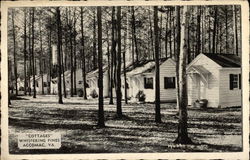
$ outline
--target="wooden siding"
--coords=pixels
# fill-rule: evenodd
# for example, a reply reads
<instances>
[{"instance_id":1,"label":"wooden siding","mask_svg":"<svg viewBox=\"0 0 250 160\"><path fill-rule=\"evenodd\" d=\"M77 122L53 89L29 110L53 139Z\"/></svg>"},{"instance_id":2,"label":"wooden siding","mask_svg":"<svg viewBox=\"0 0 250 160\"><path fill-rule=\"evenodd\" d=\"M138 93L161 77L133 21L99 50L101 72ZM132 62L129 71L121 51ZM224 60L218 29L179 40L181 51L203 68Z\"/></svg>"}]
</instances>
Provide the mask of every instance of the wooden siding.
<instances>
[{"instance_id":1,"label":"wooden siding","mask_svg":"<svg viewBox=\"0 0 250 160\"><path fill-rule=\"evenodd\" d=\"M220 74L220 106L223 107L240 106L241 106L241 89L237 88L235 88L232 90L230 90L229 81L229 75L232 74L239 74L241 73L241 69L239 68L235 68L237 69L221 69Z\"/></svg>"},{"instance_id":2,"label":"wooden siding","mask_svg":"<svg viewBox=\"0 0 250 160\"><path fill-rule=\"evenodd\" d=\"M160 100L163 101L171 101L176 102L176 98L177 96L176 92L176 88L172 88L164 89L164 77L176 77L176 65L174 61L170 59L161 64L160 69ZM176 78L175 79L176 81Z\"/></svg>"}]
</instances>

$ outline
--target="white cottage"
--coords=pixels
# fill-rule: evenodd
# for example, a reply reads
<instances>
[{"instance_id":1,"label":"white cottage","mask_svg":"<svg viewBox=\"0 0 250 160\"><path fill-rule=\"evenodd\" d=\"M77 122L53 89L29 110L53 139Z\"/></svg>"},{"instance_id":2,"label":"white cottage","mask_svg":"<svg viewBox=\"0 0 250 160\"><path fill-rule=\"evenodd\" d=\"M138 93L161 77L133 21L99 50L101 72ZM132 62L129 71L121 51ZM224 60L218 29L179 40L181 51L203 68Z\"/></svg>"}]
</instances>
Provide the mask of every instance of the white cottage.
<instances>
[{"instance_id":1,"label":"white cottage","mask_svg":"<svg viewBox=\"0 0 250 160\"><path fill-rule=\"evenodd\" d=\"M48 94L49 85L50 85L49 81L48 80L48 76L47 74L43 74L42 76L40 75L35 75L35 79L36 93L38 94L42 94L42 83L43 83L44 94ZM31 86L31 90L33 93L33 75L30 79ZM42 81L42 77L43 75L43 81Z\"/></svg>"},{"instance_id":2,"label":"white cottage","mask_svg":"<svg viewBox=\"0 0 250 160\"><path fill-rule=\"evenodd\" d=\"M87 94L89 97L91 93L95 90L98 95L99 88L98 90L98 69L95 70L88 73L87 72L86 80L87 78L87 82L89 85L89 90ZM108 68L107 66L103 66L103 95L104 97L108 97L109 95L109 81L108 72Z\"/></svg>"},{"instance_id":3,"label":"white cottage","mask_svg":"<svg viewBox=\"0 0 250 160\"><path fill-rule=\"evenodd\" d=\"M155 100L155 62L153 61L146 61L142 63L137 67L132 70L127 72L128 78L129 87L129 91L128 94L132 101L137 100L136 96L140 90L141 91L145 94L145 101L148 102L154 102ZM160 65L160 98L161 102L176 102L176 64L174 60L169 58L170 59L161 60Z\"/></svg>"},{"instance_id":4,"label":"white cottage","mask_svg":"<svg viewBox=\"0 0 250 160\"><path fill-rule=\"evenodd\" d=\"M76 85L77 93L78 91L83 89L83 84L82 69L77 69L76 72ZM70 94L71 86L71 71L69 70L64 72L65 82L66 91L68 95ZM51 87L51 93L53 94L57 94L58 87L57 86L57 77L53 79L52 78ZM86 91L88 95L89 92L89 84L87 80L86 82ZM63 75L61 75L62 81L62 92L63 90ZM73 82L74 84L74 81ZM74 85L73 86L74 88Z\"/></svg>"},{"instance_id":5,"label":"white cottage","mask_svg":"<svg viewBox=\"0 0 250 160\"><path fill-rule=\"evenodd\" d=\"M240 57L230 54L200 54L189 64L187 68L188 80L188 104L193 105L197 100L206 99L208 100L208 107L224 107L237 106L241 106L241 64Z\"/></svg>"}]
</instances>

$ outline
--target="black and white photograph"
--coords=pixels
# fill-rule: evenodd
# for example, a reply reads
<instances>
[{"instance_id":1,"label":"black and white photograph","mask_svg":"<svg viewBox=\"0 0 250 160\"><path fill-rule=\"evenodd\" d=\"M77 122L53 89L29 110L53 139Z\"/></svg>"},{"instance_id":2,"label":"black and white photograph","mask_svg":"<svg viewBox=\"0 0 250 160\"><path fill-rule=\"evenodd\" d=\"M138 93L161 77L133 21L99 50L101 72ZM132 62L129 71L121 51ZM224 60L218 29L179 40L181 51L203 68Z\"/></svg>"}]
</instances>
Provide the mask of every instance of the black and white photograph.
<instances>
[{"instance_id":1,"label":"black and white photograph","mask_svg":"<svg viewBox=\"0 0 250 160\"><path fill-rule=\"evenodd\" d=\"M8 129L7 150L11 155L72 154L145 153L198 153L243 152L243 107L248 109L249 105L243 103L242 93L243 87L243 54L250 54L243 50L242 4L182 5L170 5L166 2L158 5L102 5L92 5L16 6L7 8L6 35L7 82L0 86L7 85L8 91L5 97L8 104L1 108L7 108Z\"/></svg>"}]
</instances>

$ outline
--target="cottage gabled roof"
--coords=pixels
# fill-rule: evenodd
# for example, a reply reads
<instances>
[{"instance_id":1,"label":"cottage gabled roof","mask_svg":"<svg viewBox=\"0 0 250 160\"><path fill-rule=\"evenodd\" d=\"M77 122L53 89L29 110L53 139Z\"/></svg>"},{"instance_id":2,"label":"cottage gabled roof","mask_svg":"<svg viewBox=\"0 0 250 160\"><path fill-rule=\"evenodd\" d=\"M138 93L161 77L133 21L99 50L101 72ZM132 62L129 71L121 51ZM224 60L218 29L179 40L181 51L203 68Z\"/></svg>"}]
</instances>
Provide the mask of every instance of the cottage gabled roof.
<instances>
[{"instance_id":1,"label":"cottage gabled roof","mask_svg":"<svg viewBox=\"0 0 250 160\"><path fill-rule=\"evenodd\" d=\"M127 68L126 70L128 75L135 75L143 73L150 73L154 71L155 69L155 61L153 60L146 60L144 61L137 64L136 63L136 67L132 68L134 67L129 68L129 69ZM166 60L168 60L167 58L163 58L159 60L159 65L163 64Z\"/></svg>"},{"instance_id":2,"label":"cottage gabled roof","mask_svg":"<svg viewBox=\"0 0 250 160\"><path fill-rule=\"evenodd\" d=\"M241 67L241 58L233 54L222 54L206 53L202 53L206 56L215 62L219 65L223 67L237 67L235 68Z\"/></svg>"}]
</instances>

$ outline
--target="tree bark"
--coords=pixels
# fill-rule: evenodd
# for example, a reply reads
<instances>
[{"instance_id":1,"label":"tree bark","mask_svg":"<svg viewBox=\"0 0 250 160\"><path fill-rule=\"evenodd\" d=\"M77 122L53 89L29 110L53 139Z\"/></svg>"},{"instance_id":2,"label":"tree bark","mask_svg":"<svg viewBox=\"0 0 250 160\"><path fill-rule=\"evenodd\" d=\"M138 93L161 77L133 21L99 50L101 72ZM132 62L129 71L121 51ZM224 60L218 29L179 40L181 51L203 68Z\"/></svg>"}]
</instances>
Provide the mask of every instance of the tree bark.
<instances>
[{"instance_id":1,"label":"tree bark","mask_svg":"<svg viewBox=\"0 0 250 160\"><path fill-rule=\"evenodd\" d=\"M15 27L15 23L14 16L15 18L14 14L14 10L12 10L12 23L13 31L12 29L13 39L13 46L14 60L14 69L15 81L16 95L17 96L18 96L18 92L17 79L18 79L17 74L17 64L16 60L17 62L16 57L16 38Z\"/></svg>"},{"instance_id":2,"label":"tree bark","mask_svg":"<svg viewBox=\"0 0 250 160\"><path fill-rule=\"evenodd\" d=\"M160 123L161 122L160 103L160 79L159 60L159 45L158 30L158 7L156 6L154 6L154 24L155 42L155 121L156 123Z\"/></svg>"},{"instance_id":3,"label":"tree bark","mask_svg":"<svg viewBox=\"0 0 250 160\"><path fill-rule=\"evenodd\" d=\"M124 94L125 104L128 104L127 91L128 85L127 87L127 82L126 67L126 56L127 46L128 30L129 21L128 20L128 16L126 13L127 22L126 31L124 31L124 45L123 60L123 65L124 81Z\"/></svg>"},{"instance_id":4,"label":"tree bark","mask_svg":"<svg viewBox=\"0 0 250 160\"><path fill-rule=\"evenodd\" d=\"M238 56L239 55L238 52L238 34L237 27L238 29L237 24L237 10L235 5L233 5L233 33L234 37L233 41L234 47L234 54Z\"/></svg>"},{"instance_id":5,"label":"tree bark","mask_svg":"<svg viewBox=\"0 0 250 160\"><path fill-rule=\"evenodd\" d=\"M117 57L116 61L117 59L116 78L117 76L116 81L116 94L117 104L116 102L117 106L117 115L120 119L122 116L122 104L121 100L122 102L121 87L121 7L117 7L117 31L118 35L117 39L118 47Z\"/></svg>"},{"instance_id":6,"label":"tree bark","mask_svg":"<svg viewBox=\"0 0 250 160\"><path fill-rule=\"evenodd\" d=\"M31 27L32 21L31 10L29 10L29 39L28 37L29 43L28 42L29 46L29 69L28 76L29 90L29 96L31 96L31 91L32 85L31 87L31 82L30 78L31 80L32 70L32 52L31 47L32 49L31 44L31 32L32 34Z\"/></svg>"},{"instance_id":7,"label":"tree bark","mask_svg":"<svg viewBox=\"0 0 250 160\"><path fill-rule=\"evenodd\" d=\"M26 66L27 52L26 43L27 37L26 28L27 24L26 26L27 20L26 21L27 12L25 8L24 13L24 95L27 95L27 89L26 91L27 87L27 81L26 70Z\"/></svg>"},{"instance_id":8,"label":"tree bark","mask_svg":"<svg viewBox=\"0 0 250 160\"><path fill-rule=\"evenodd\" d=\"M215 14L214 12L214 17L213 32L213 42L212 40L213 44L212 46L213 48L212 49L212 53L216 53L216 40L217 26L217 14L218 10L216 6L215 5L214 10Z\"/></svg>"},{"instance_id":9,"label":"tree bark","mask_svg":"<svg viewBox=\"0 0 250 160\"><path fill-rule=\"evenodd\" d=\"M63 92L64 98L67 98L66 85L65 80L65 76L64 71L65 73L64 62L65 64L64 59L64 54L62 53L66 53L65 52L62 47L63 43L62 45L62 39L61 42L61 46L60 44L61 52L61 65L63 80Z\"/></svg>"},{"instance_id":10,"label":"tree bark","mask_svg":"<svg viewBox=\"0 0 250 160\"><path fill-rule=\"evenodd\" d=\"M133 37L135 48L136 60L136 64L139 60L139 55L138 46L136 34L135 18L135 10L133 5L132 7L132 21L133 33Z\"/></svg>"},{"instance_id":11,"label":"tree bark","mask_svg":"<svg viewBox=\"0 0 250 160\"><path fill-rule=\"evenodd\" d=\"M40 75L42 83L41 85L42 89L42 95L44 95L44 86L43 82L44 84L43 73L43 66L42 68L43 64L42 65L43 57L43 53L42 38L42 33L41 24L42 26L41 21L41 13L40 11L39 20L39 29L40 39L39 37L40 41L40 52L39 67Z\"/></svg>"},{"instance_id":12,"label":"tree bark","mask_svg":"<svg viewBox=\"0 0 250 160\"><path fill-rule=\"evenodd\" d=\"M163 28L162 25L162 14L161 14L160 18L160 22L159 33L159 37L158 35L159 41L158 40L159 46L159 58L163 57L162 56L162 47L161 42L162 28Z\"/></svg>"},{"instance_id":13,"label":"tree bark","mask_svg":"<svg viewBox=\"0 0 250 160\"><path fill-rule=\"evenodd\" d=\"M77 46L76 41L76 33L77 35L76 30L76 19L75 10L73 16L74 14L74 21L73 30L74 40L73 38L74 42L74 45L73 50L74 48L73 52L74 56L73 54L74 59L73 63L74 61L73 67L74 65L73 70L73 74L74 78L73 76L74 82L74 95L77 95L77 90L76 85L77 81L76 80L76 67L77 63L76 62L77 58L76 60L76 44Z\"/></svg>"},{"instance_id":14,"label":"tree bark","mask_svg":"<svg viewBox=\"0 0 250 160\"><path fill-rule=\"evenodd\" d=\"M32 64L33 80L33 98L36 98L36 85L35 76L36 72L35 67L35 63L34 48L34 26L35 20L34 16L35 8L32 8L32 45L31 49L32 55Z\"/></svg>"},{"instance_id":15,"label":"tree bark","mask_svg":"<svg viewBox=\"0 0 250 160\"><path fill-rule=\"evenodd\" d=\"M196 39L197 37L196 41L197 41L196 49L196 53L195 57L200 54L201 42L200 44L201 38L200 39L201 35L200 37L201 34L200 30L201 24L200 26L201 19L201 15L200 10L201 10L200 6L197 6L197 30L196 35L197 33Z\"/></svg>"},{"instance_id":16,"label":"tree bark","mask_svg":"<svg viewBox=\"0 0 250 160\"><path fill-rule=\"evenodd\" d=\"M148 16L149 16L150 30L150 40L152 52L152 59L154 59L154 46L153 33L152 25L151 16L151 12L149 8L149 12L148 10L149 14Z\"/></svg>"},{"instance_id":17,"label":"tree bark","mask_svg":"<svg viewBox=\"0 0 250 160\"><path fill-rule=\"evenodd\" d=\"M52 33L51 28L51 17L49 17L49 25L50 27L48 33L48 41L49 55L49 83L48 90L48 94L51 94L51 86L52 72L52 61L51 63L52 59L52 55L51 42L51 33L52 35L51 31Z\"/></svg>"},{"instance_id":18,"label":"tree bark","mask_svg":"<svg viewBox=\"0 0 250 160\"><path fill-rule=\"evenodd\" d=\"M94 8L94 12L93 27L93 69L95 70L97 68L96 61L96 54L97 56L96 49L96 16L95 18L96 14L95 16L96 13Z\"/></svg>"},{"instance_id":19,"label":"tree bark","mask_svg":"<svg viewBox=\"0 0 250 160\"><path fill-rule=\"evenodd\" d=\"M58 69L58 75L57 79L58 83L58 99L59 97L58 102L59 104L63 104L62 97L62 90L61 86L62 88L61 81L61 71L62 73L61 68L61 41L62 37L61 32L62 34L61 25L60 9L59 7L56 8L57 16L57 53Z\"/></svg>"},{"instance_id":20,"label":"tree bark","mask_svg":"<svg viewBox=\"0 0 250 160\"><path fill-rule=\"evenodd\" d=\"M74 72L73 65L74 67L73 62L73 42L72 38L73 34L72 35L72 30L73 26L72 28L72 23L69 23L68 26L69 26L70 34L70 72L71 70L70 77L70 82L71 80L70 87L70 94L72 98L74 94L73 91L74 93L73 84L73 74Z\"/></svg>"},{"instance_id":21,"label":"tree bark","mask_svg":"<svg viewBox=\"0 0 250 160\"><path fill-rule=\"evenodd\" d=\"M169 16L168 15L169 11L167 11L166 23L165 36L165 56L167 59L168 55L168 26Z\"/></svg>"},{"instance_id":22,"label":"tree bark","mask_svg":"<svg viewBox=\"0 0 250 160\"><path fill-rule=\"evenodd\" d=\"M115 39L115 22L114 18L115 14L115 7L112 7L112 21L111 19L112 25L111 37L112 39L111 54L111 60L110 75L110 99L109 104L114 104L113 99L113 95L114 79L114 62L115 48L116 44Z\"/></svg>"},{"instance_id":23,"label":"tree bark","mask_svg":"<svg viewBox=\"0 0 250 160\"><path fill-rule=\"evenodd\" d=\"M81 7L81 37L82 37L81 41L82 49L81 48L82 56L82 70L83 86L83 97L86 101L87 98L86 87L86 76L85 61L85 57L84 42L84 32L83 28L84 30L83 25L83 7Z\"/></svg>"},{"instance_id":24,"label":"tree bark","mask_svg":"<svg viewBox=\"0 0 250 160\"><path fill-rule=\"evenodd\" d=\"M103 77L102 54L102 13L101 9L102 9L99 5L97 8L97 15L98 33L98 71L98 76L99 94L99 101L98 118L98 126L101 127L105 127L104 118L103 100Z\"/></svg>"},{"instance_id":25,"label":"tree bark","mask_svg":"<svg viewBox=\"0 0 250 160\"><path fill-rule=\"evenodd\" d=\"M178 5L176 14L177 22L177 42L176 40L177 45L176 60L176 83L175 81L176 85L176 92L177 102L176 106L177 106L176 108L179 113L179 107L180 97L180 93L179 78L179 59L181 48L180 49L181 45L180 47L181 43L181 31L180 16L180 8ZM190 57L192 56L190 55L189 55Z\"/></svg>"},{"instance_id":26,"label":"tree bark","mask_svg":"<svg viewBox=\"0 0 250 160\"><path fill-rule=\"evenodd\" d=\"M187 112L187 88L186 69L186 59L187 47L186 43L187 33L186 25L188 21L187 12L187 6L184 6L183 9L183 15L180 33L180 50L178 67L178 72L179 80L178 78L179 88L179 98L177 98L179 101L179 117L178 132L178 136L176 140L174 141L175 143L188 144L192 143L191 139L188 137L187 124L187 117L188 119ZM180 20L180 10L177 11L179 12L177 17L179 22Z\"/></svg>"},{"instance_id":27,"label":"tree bark","mask_svg":"<svg viewBox=\"0 0 250 160\"><path fill-rule=\"evenodd\" d=\"M225 46L227 55L228 53L228 8L227 7L229 6L225 6L225 34L226 38L225 36L226 41L226 45L225 43L226 46Z\"/></svg>"},{"instance_id":28,"label":"tree bark","mask_svg":"<svg viewBox=\"0 0 250 160\"><path fill-rule=\"evenodd\" d=\"M173 54L172 53L172 28L169 29L171 30L168 32L170 32L169 37L169 46L170 56L172 59ZM171 23L172 19L172 8L170 8L169 15L169 26L171 27Z\"/></svg>"}]
</instances>

